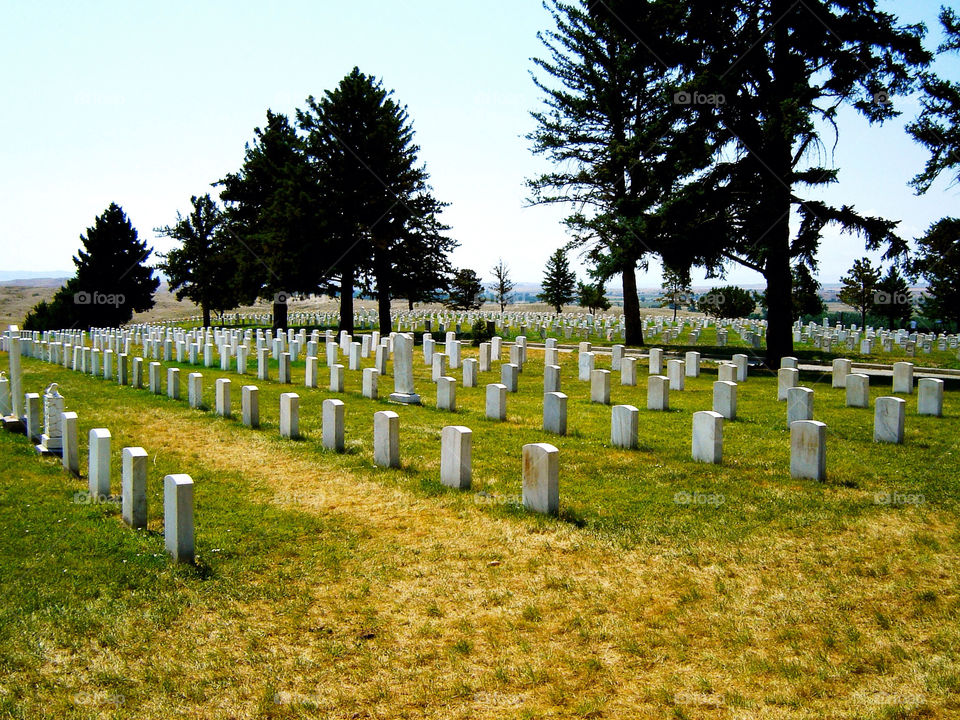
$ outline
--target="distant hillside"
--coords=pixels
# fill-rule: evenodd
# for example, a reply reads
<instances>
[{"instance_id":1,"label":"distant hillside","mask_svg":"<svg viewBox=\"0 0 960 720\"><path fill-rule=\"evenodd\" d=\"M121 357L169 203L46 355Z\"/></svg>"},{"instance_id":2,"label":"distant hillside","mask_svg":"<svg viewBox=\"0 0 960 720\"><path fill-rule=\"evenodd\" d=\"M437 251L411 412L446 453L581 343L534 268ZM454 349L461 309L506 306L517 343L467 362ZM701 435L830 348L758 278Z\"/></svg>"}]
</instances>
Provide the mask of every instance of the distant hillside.
<instances>
[{"instance_id":1,"label":"distant hillside","mask_svg":"<svg viewBox=\"0 0 960 720\"><path fill-rule=\"evenodd\" d=\"M71 277L75 274L73 270L56 270L38 271L16 270L0 270L0 284L8 284L8 281L36 280L59 279L65 279ZM25 284L20 281L15 284Z\"/></svg>"},{"instance_id":2,"label":"distant hillside","mask_svg":"<svg viewBox=\"0 0 960 720\"><path fill-rule=\"evenodd\" d=\"M70 275L68 274L57 277L45 277L17 278L4 280L0 281L0 286L15 287L48 288L59 288L69 279Z\"/></svg>"}]
</instances>

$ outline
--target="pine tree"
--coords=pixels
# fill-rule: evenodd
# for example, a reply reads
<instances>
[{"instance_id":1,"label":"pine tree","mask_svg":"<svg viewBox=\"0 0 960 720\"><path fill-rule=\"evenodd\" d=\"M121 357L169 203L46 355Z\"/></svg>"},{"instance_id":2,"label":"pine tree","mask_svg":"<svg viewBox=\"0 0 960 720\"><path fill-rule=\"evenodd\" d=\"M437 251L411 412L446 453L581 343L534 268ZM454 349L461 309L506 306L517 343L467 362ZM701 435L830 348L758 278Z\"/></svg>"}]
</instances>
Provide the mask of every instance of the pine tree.
<instances>
[{"instance_id":1,"label":"pine tree","mask_svg":"<svg viewBox=\"0 0 960 720\"><path fill-rule=\"evenodd\" d=\"M673 320L676 321L678 307L684 304L689 304L692 297L692 292L689 269L677 270L665 265L663 269L662 294L657 300L662 307L673 307Z\"/></svg>"},{"instance_id":2,"label":"pine tree","mask_svg":"<svg viewBox=\"0 0 960 720\"><path fill-rule=\"evenodd\" d=\"M865 257L855 261L848 274L841 279L842 287L839 293L840 301L852 307L861 314L861 327L865 327L867 314L874 308L877 288L881 278L878 270L873 267L869 259Z\"/></svg>"},{"instance_id":3,"label":"pine tree","mask_svg":"<svg viewBox=\"0 0 960 720\"><path fill-rule=\"evenodd\" d=\"M921 311L926 318L946 320L960 330L960 219L949 217L935 222L917 242L918 249L909 266L911 274L921 276L929 284L920 302Z\"/></svg>"},{"instance_id":4,"label":"pine tree","mask_svg":"<svg viewBox=\"0 0 960 720\"><path fill-rule=\"evenodd\" d=\"M545 303L554 307L556 313L562 313L562 306L575 298L576 276L569 266L566 253L563 249L558 249L550 257L545 268L544 277L542 284L542 292L537 295L538 299Z\"/></svg>"},{"instance_id":5,"label":"pine tree","mask_svg":"<svg viewBox=\"0 0 960 720\"><path fill-rule=\"evenodd\" d=\"M199 197L191 196L192 211L184 218L178 211L175 225L156 229L157 233L181 242L180 246L163 255L158 267L168 278L170 291L175 291L178 300L188 299L201 307L204 327L211 325L211 310L221 313L239 305L238 283L238 262L236 254L236 244L223 226L224 217L209 193Z\"/></svg>"},{"instance_id":6,"label":"pine tree","mask_svg":"<svg viewBox=\"0 0 960 720\"><path fill-rule=\"evenodd\" d=\"M512 292L515 286L514 282L511 280L508 267L504 262L502 258L499 258L497 263L492 269L494 280L490 287L494 295L494 299L500 306L501 313L505 310L506 305L512 300Z\"/></svg>"},{"instance_id":7,"label":"pine tree","mask_svg":"<svg viewBox=\"0 0 960 720\"><path fill-rule=\"evenodd\" d=\"M612 307L609 301L606 297L606 291L602 282L597 282L591 284L579 283L577 288L578 300L578 304L582 307L586 307L592 315L598 310L605 311Z\"/></svg>"},{"instance_id":8,"label":"pine tree","mask_svg":"<svg viewBox=\"0 0 960 720\"><path fill-rule=\"evenodd\" d=\"M476 272L470 269L459 269L454 274L449 286L449 293L445 305L453 309L466 310L478 309L482 307L484 290L483 286Z\"/></svg>"},{"instance_id":9,"label":"pine tree","mask_svg":"<svg viewBox=\"0 0 960 720\"><path fill-rule=\"evenodd\" d=\"M299 126L306 134L306 152L322 180L322 202L327 212L326 236L333 263L328 271L339 279L341 306L341 329L353 331L353 290L359 286L377 293L381 333L391 331L390 302L392 295L426 297L430 292L443 286L450 271L447 256L458 244L444 234L449 228L438 220L445 204L433 197L426 168L418 163L419 147L413 142L414 134L406 108L398 104L377 78L363 74L356 66L335 88L318 99L308 97L306 110L297 111Z\"/></svg>"},{"instance_id":10,"label":"pine tree","mask_svg":"<svg viewBox=\"0 0 960 720\"><path fill-rule=\"evenodd\" d=\"M891 330L911 319L913 312L913 307L910 289L906 279L901 275L898 268L893 264L888 270L886 275L877 283L874 301L875 310L887 319Z\"/></svg>"},{"instance_id":11,"label":"pine tree","mask_svg":"<svg viewBox=\"0 0 960 720\"><path fill-rule=\"evenodd\" d=\"M827 311L826 305L820 294L821 285L813 276L807 264L799 263L792 268L792 297L794 313L794 317L799 318L824 315Z\"/></svg>"},{"instance_id":12,"label":"pine tree","mask_svg":"<svg viewBox=\"0 0 960 720\"><path fill-rule=\"evenodd\" d=\"M111 204L80 237L82 247L73 259L78 272L55 295L51 302L39 304L27 318L28 323L38 329L65 328L116 327L129 322L135 312L143 312L153 307L155 293L161 281L154 277L153 269L145 265L152 252L145 241L140 241L137 233L122 209L115 202Z\"/></svg>"}]
</instances>

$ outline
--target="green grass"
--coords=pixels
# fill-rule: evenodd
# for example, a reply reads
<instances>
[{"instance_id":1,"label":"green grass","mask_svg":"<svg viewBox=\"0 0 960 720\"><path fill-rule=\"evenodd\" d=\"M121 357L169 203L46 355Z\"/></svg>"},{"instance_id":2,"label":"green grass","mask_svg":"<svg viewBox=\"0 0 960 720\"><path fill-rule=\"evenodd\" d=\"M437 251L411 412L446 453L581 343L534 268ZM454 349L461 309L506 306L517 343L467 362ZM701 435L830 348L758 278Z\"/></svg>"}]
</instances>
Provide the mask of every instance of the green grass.
<instances>
[{"instance_id":1,"label":"green grass","mask_svg":"<svg viewBox=\"0 0 960 720\"><path fill-rule=\"evenodd\" d=\"M90 427L107 427L113 432L114 492L118 492L120 447L141 444L150 454L148 532L131 532L120 523L118 506L76 503L85 482L67 476L55 460L37 458L23 437L0 433L0 717L147 717L183 713L199 717L413 716L460 717L697 717L706 712L778 717L945 717L960 707L960 601L957 432L960 394L948 391L944 418L918 418L915 397L908 397L907 442L900 447L872 443L872 410L848 409L828 378L802 377L816 392L815 417L828 423L828 481L823 484L789 479L789 436L774 377L760 372L739 387L739 420L725 424L724 464L710 467L689 460L691 414L711 407L712 370L671 395L671 412L646 411L645 367L637 373L642 387L622 387L613 373L612 401L641 407L639 451L609 447L609 407L589 403L589 385L577 381L575 354L560 353L571 435L557 438L541 431L542 353L532 350L504 424L483 418L484 384L499 381L499 371L481 374L477 388L458 387L458 413L435 410L435 390L417 347L415 369L425 407L399 407L360 397L360 372L346 372L346 453L320 448L320 404L331 393L303 388L303 363L295 364L293 386L183 365L183 402L25 359L24 390L39 390L55 379L80 419L82 460ZM195 479L198 564L177 567L162 553L162 477L184 471ZM561 449L560 518L533 517L519 506L521 447L542 440ZM205 403L212 408L215 378L233 380L233 411L239 417L241 384L259 385L262 427L257 431L185 405L187 371L203 372ZM438 484L440 429L450 423L474 429L472 491L452 491ZM401 414L401 470L372 467L372 414L388 407ZM302 442L278 438L279 393L300 393ZM392 389L392 377L380 378L382 397ZM891 391L875 380L872 398Z\"/></svg>"}]
</instances>

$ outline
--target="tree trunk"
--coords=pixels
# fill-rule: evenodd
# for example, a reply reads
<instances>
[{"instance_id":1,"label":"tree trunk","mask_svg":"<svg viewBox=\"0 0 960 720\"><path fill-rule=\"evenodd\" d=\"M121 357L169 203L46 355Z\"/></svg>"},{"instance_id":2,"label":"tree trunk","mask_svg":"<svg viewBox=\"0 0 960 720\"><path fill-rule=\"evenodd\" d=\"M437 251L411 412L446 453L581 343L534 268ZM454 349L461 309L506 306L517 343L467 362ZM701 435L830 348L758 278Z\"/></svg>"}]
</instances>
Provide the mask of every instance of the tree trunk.
<instances>
[{"instance_id":1,"label":"tree trunk","mask_svg":"<svg viewBox=\"0 0 960 720\"><path fill-rule=\"evenodd\" d=\"M414 303L413 299L408 299L408 309L411 313L414 309Z\"/></svg>"},{"instance_id":2,"label":"tree trunk","mask_svg":"<svg viewBox=\"0 0 960 720\"><path fill-rule=\"evenodd\" d=\"M644 343L642 322L640 316L640 309L636 277L635 262L622 269L623 305L623 310L625 325L625 345L638 346Z\"/></svg>"},{"instance_id":3,"label":"tree trunk","mask_svg":"<svg viewBox=\"0 0 960 720\"><path fill-rule=\"evenodd\" d=\"M284 302L273 302L273 319L272 330L286 330L288 325L288 305Z\"/></svg>"},{"instance_id":4,"label":"tree trunk","mask_svg":"<svg viewBox=\"0 0 960 720\"><path fill-rule=\"evenodd\" d=\"M210 327L211 323L211 313L209 307L204 304L201 305L203 317L203 327Z\"/></svg>"},{"instance_id":5,"label":"tree trunk","mask_svg":"<svg viewBox=\"0 0 960 720\"><path fill-rule=\"evenodd\" d=\"M353 296L355 276L355 268L352 266L348 267L344 267L341 274L340 293L340 320L338 330L352 334L354 330L353 313L354 315L354 300Z\"/></svg>"}]
</instances>

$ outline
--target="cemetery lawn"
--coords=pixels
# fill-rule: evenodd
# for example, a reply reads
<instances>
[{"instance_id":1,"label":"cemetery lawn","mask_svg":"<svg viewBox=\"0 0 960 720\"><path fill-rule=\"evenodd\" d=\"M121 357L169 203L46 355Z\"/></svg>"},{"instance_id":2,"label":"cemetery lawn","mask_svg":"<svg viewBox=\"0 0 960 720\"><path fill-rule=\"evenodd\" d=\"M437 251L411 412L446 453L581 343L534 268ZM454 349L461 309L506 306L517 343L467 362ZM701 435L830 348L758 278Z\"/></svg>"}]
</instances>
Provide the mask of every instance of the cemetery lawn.
<instances>
[{"instance_id":1,"label":"cemetery lawn","mask_svg":"<svg viewBox=\"0 0 960 720\"><path fill-rule=\"evenodd\" d=\"M945 718L960 715L960 448L960 391L947 388L944 418L916 417L916 396L909 396L904 446L872 443L873 410L845 408L843 390L830 388L830 377L801 375L801 383L816 390L815 417L828 424L828 482L791 481L785 403L776 403L776 378L756 373L739 387L738 420L724 424L724 464L712 467L690 461L691 415L712 406L713 368L670 395L671 412L646 411L646 361L638 363L638 387L623 387L612 373L612 401L641 407L639 451L610 448L610 408L589 403L589 384L576 381L576 354L561 352L562 390L570 397L566 438L541 431L543 351L531 349L504 424L484 419L484 385L499 381L499 363L472 388L457 387L458 413L435 410L435 389L417 346L414 367L424 407L397 406L360 396L360 372L346 372L346 394L303 388L304 363L295 363L292 386L181 364L183 400L177 401L24 358L24 391L39 392L54 380L79 418L82 479L71 478L55 458L39 458L23 436L0 432L0 718L359 718ZM86 502L86 435L95 426L111 429L114 493L120 494L120 448L140 445L149 452L147 532L128 530L113 503ZM162 476L188 472L195 481L197 566L177 566L163 553ZM528 442L549 442L560 448L560 517L531 516L520 506L520 448ZM439 485L440 429L452 423L473 429L473 488L468 493ZM386 408L400 413L401 470L372 466L372 414ZM186 407L186 373L203 372L206 405L212 407L215 378L231 378L234 420ZM346 453L320 448L320 404L328 396L346 401ZM299 392L301 442L278 437L279 393ZM252 431L238 422L241 384L259 385L262 428ZM891 390L873 377L871 401ZM380 378L381 397L392 389L392 376ZM609 369L610 357L597 355L597 367Z\"/></svg>"}]
</instances>

